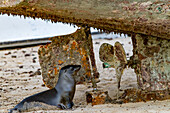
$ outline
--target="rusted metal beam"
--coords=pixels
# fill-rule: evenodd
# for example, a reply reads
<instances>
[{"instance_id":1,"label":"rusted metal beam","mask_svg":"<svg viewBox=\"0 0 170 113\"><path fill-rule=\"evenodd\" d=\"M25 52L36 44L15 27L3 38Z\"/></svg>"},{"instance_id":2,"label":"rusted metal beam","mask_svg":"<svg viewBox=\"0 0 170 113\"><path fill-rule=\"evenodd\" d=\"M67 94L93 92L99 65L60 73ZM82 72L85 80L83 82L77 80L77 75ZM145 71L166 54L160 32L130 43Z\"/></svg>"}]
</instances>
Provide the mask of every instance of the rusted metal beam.
<instances>
[{"instance_id":1,"label":"rusted metal beam","mask_svg":"<svg viewBox=\"0 0 170 113\"><path fill-rule=\"evenodd\" d=\"M91 102L92 106L94 105L105 104L113 102L111 101L113 100L109 97L108 92L109 91L103 91L100 90L96 91L87 91L86 94L86 100L87 104L90 104Z\"/></svg>"},{"instance_id":2,"label":"rusted metal beam","mask_svg":"<svg viewBox=\"0 0 170 113\"><path fill-rule=\"evenodd\" d=\"M156 0L158 1L152 0L149 1L137 0L135 2L132 0L121 1L123 0L113 0L115 1L107 0L103 1L95 0L72 0L68 1L58 0L19 0L21 1L15 0L4 0L0 2L0 11L2 14L23 15L26 17L39 18L50 20L53 22L59 22L70 23L79 26L85 26L97 28L103 30L107 32L132 33L137 33L154 36L166 39L170 39L170 9L169 11L170 6L168 0ZM13 7L7 7L11 5Z\"/></svg>"}]
</instances>

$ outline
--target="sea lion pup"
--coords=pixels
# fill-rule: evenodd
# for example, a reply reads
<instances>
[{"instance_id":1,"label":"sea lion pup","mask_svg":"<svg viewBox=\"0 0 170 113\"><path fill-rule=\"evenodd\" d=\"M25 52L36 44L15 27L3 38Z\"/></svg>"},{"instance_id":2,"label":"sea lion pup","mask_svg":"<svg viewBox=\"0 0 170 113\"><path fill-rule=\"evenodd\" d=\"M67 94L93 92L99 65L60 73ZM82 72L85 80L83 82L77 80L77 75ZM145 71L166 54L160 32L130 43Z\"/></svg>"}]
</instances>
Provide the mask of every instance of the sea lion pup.
<instances>
[{"instance_id":1,"label":"sea lion pup","mask_svg":"<svg viewBox=\"0 0 170 113\"><path fill-rule=\"evenodd\" d=\"M74 105L72 101L75 93L76 83L74 76L75 76L80 69L82 67L79 65L68 65L66 66L61 68L61 69L59 73L59 78L57 83L55 87L55 88L45 91L39 93L26 98L23 100L17 105L12 109L11 109L9 113L11 113L15 110L19 111L19 112L30 109L29 105L35 105L31 107L36 107L41 105L36 103L44 103L48 105L57 106L58 108L65 109L71 109L73 105ZM36 104L33 104L34 103Z\"/></svg>"}]
</instances>

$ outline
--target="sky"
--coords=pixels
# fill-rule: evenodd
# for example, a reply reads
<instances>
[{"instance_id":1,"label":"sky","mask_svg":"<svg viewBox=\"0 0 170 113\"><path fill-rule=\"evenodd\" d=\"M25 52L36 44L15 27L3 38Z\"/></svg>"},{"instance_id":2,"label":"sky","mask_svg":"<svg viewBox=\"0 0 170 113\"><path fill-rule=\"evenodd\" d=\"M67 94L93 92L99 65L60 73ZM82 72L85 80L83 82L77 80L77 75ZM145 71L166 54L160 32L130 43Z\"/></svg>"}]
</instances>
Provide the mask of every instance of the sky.
<instances>
[{"instance_id":1,"label":"sky","mask_svg":"<svg viewBox=\"0 0 170 113\"><path fill-rule=\"evenodd\" d=\"M41 19L36 19L28 18L24 19L23 15L21 18L18 16L12 17L14 16L0 15L0 42L5 41L21 40L25 39L38 38L48 37L52 36L56 36L68 34L75 32L77 29L77 27L71 26L67 24L59 23L53 23L45 21Z\"/></svg>"},{"instance_id":2,"label":"sky","mask_svg":"<svg viewBox=\"0 0 170 113\"><path fill-rule=\"evenodd\" d=\"M41 19L37 19L27 18L25 20L23 16L16 16L0 15L0 42L24 40L28 39L37 38L42 38L56 36L64 35L73 33L74 32L77 30L77 27L71 26L69 24L57 23L52 23L49 21L45 21ZM92 36L93 39L100 38L119 38L120 36L121 35L109 34L99 34L101 35L96 35ZM95 32L98 31L92 28L91 28L91 32ZM123 38L125 37L123 34Z\"/></svg>"}]
</instances>

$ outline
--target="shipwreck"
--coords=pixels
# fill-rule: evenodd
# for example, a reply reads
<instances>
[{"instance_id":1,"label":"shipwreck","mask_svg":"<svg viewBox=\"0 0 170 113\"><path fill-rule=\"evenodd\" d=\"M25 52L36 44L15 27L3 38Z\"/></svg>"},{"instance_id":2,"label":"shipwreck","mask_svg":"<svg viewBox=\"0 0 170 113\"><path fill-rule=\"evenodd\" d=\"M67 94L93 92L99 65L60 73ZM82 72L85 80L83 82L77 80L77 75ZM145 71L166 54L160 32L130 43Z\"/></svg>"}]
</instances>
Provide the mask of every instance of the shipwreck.
<instances>
[{"instance_id":1,"label":"shipwreck","mask_svg":"<svg viewBox=\"0 0 170 113\"><path fill-rule=\"evenodd\" d=\"M96 67L93 50L91 34L89 28L90 27L96 28L103 32L110 33L108 32L121 33L127 34L132 37L133 49L133 55L127 63L128 66L134 69L137 76L138 87L139 89L138 91L134 90L127 90L123 98L127 95L135 94L140 97L135 101L145 101L155 99L161 100L170 98L170 4L169 0L125 0L63 0L0 0L0 13L3 14L24 16L25 17L39 18L53 22L63 22L63 23L75 25L81 28L71 35L54 37L49 39L53 42L43 46L39 49L39 54L40 62L43 73L43 79L47 87L51 88L55 86L57 79L53 79L58 77L58 70L63 66L69 63L75 63L75 59L79 59L80 63L83 65L83 69L79 72L83 75L77 78L78 83L85 82L92 82L94 89L98 88L96 82L98 82L99 74ZM68 55L69 59L60 60L64 56ZM57 52L63 53L58 56ZM126 98L125 102L131 101ZM89 95L92 93L88 93L88 97Z\"/></svg>"}]
</instances>

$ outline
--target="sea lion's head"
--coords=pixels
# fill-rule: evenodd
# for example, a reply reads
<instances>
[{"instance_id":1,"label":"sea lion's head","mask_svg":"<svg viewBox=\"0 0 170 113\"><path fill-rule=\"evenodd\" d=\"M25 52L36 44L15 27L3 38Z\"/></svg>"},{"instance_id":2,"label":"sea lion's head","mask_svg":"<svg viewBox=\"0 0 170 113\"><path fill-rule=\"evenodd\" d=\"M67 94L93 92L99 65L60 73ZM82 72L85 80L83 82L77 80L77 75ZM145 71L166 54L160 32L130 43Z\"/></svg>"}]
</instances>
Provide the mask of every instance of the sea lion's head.
<instances>
[{"instance_id":1,"label":"sea lion's head","mask_svg":"<svg viewBox=\"0 0 170 113\"><path fill-rule=\"evenodd\" d=\"M67 73L67 75L72 75L72 76L76 75L79 70L80 70L81 66L82 65L69 65L62 67L60 71L60 75L63 75Z\"/></svg>"}]
</instances>

